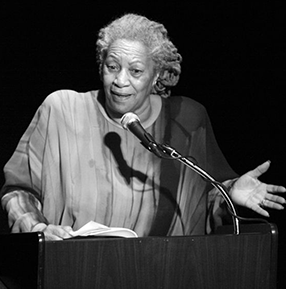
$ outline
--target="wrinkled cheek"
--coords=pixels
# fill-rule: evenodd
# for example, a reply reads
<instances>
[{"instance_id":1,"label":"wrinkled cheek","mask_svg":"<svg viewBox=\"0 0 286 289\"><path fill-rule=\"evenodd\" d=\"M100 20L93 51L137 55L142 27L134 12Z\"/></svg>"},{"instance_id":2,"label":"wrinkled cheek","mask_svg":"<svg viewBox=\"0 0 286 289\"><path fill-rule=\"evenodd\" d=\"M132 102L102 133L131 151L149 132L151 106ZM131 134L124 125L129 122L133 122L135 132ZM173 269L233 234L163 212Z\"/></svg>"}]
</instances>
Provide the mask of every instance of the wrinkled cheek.
<instances>
[{"instance_id":1,"label":"wrinkled cheek","mask_svg":"<svg viewBox=\"0 0 286 289\"><path fill-rule=\"evenodd\" d=\"M150 85L147 87L146 88L144 92L145 95L149 96L151 93L152 89L152 85Z\"/></svg>"},{"instance_id":2,"label":"wrinkled cheek","mask_svg":"<svg viewBox=\"0 0 286 289\"><path fill-rule=\"evenodd\" d=\"M113 82L115 77L111 74L107 73L103 71L103 76L102 78L104 87L105 86L110 86Z\"/></svg>"}]
</instances>

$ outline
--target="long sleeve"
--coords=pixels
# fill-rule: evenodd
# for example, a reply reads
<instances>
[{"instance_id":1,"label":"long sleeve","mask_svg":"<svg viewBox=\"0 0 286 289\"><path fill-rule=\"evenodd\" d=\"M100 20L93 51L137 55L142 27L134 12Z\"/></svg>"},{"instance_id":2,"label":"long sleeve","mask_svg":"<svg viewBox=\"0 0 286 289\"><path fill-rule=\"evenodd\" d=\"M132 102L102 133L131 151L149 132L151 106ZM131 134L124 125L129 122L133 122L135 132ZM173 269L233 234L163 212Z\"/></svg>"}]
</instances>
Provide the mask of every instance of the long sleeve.
<instances>
[{"instance_id":1,"label":"long sleeve","mask_svg":"<svg viewBox=\"0 0 286 289\"><path fill-rule=\"evenodd\" d=\"M191 158L193 162L203 169L217 181L222 182L235 179L237 175L231 168L222 153L216 141L211 124L206 109L201 105L193 100L182 97L174 97L166 101L165 115L158 131L165 131L163 138L163 142L168 144L173 147L184 156ZM171 163L163 159L162 164L160 186L166 188L166 201L173 202L176 213L174 214L169 226L168 235L199 234L210 233L212 229L221 223L226 212L224 201L217 190L213 189L213 187L195 172L187 167L176 162ZM166 218L162 213L162 219L158 221L161 229L166 223ZM159 209L164 209L165 204L159 202ZM156 140L160 139L152 132Z\"/></svg>"},{"instance_id":2,"label":"long sleeve","mask_svg":"<svg viewBox=\"0 0 286 289\"><path fill-rule=\"evenodd\" d=\"M2 198L1 200L3 208L8 215L8 221L11 232L31 232L35 226L40 223L48 223L42 212L42 205L40 200L41 196L41 188L40 177L42 169L42 159L45 143L45 136L47 121L47 116L40 107L36 113L32 121L19 142L14 154L6 165L4 170L6 181L4 186L1 191Z\"/></svg>"},{"instance_id":3,"label":"long sleeve","mask_svg":"<svg viewBox=\"0 0 286 289\"><path fill-rule=\"evenodd\" d=\"M12 233L29 232L33 231L34 227L40 223L47 224L48 222L44 217L41 212L42 207L40 203L35 197L35 196L30 193L23 190L16 190L6 194L2 199L2 205L8 214L9 224Z\"/></svg>"}]
</instances>

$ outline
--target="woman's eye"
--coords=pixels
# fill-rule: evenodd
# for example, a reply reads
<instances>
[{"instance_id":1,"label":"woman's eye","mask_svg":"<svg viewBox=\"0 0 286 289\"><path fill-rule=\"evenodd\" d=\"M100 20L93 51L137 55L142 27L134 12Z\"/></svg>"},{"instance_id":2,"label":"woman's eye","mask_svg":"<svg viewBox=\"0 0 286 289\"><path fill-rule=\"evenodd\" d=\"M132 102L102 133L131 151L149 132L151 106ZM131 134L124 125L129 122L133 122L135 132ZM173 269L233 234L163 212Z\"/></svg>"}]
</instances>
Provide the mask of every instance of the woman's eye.
<instances>
[{"instance_id":1,"label":"woman's eye","mask_svg":"<svg viewBox=\"0 0 286 289\"><path fill-rule=\"evenodd\" d=\"M108 70L111 71L117 71L118 70L118 66L113 64L108 64L110 65L107 65Z\"/></svg>"},{"instance_id":2,"label":"woman's eye","mask_svg":"<svg viewBox=\"0 0 286 289\"><path fill-rule=\"evenodd\" d=\"M132 74L132 75L136 76L140 76L143 72L142 70L138 69L132 69L130 70Z\"/></svg>"}]
</instances>

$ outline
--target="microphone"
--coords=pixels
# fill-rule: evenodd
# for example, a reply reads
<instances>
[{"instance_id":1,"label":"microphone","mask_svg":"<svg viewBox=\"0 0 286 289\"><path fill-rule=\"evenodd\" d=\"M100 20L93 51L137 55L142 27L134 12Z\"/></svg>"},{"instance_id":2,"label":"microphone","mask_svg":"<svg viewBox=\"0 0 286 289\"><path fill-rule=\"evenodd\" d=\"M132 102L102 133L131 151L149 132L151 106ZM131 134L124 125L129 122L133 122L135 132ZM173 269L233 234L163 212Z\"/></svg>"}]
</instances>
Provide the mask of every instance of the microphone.
<instances>
[{"instance_id":1,"label":"microphone","mask_svg":"<svg viewBox=\"0 0 286 289\"><path fill-rule=\"evenodd\" d=\"M124 129L128 130L132 133L140 140L142 145L149 150L159 157L161 157L161 154L158 148L158 144L156 143L154 139L142 126L139 117L135 114L131 112L128 112L123 115L121 119L121 124Z\"/></svg>"},{"instance_id":2,"label":"microphone","mask_svg":"<svg viewBox=\"0 0 286 289\"><path fill-rule=\"evenodd\" d=\"M161 158L167 155L174 159L179 161L185 165L190 168L203 177L203 179L207 180L215 187L220 191L222 195L228 206L232 212L232 216L234 221L234 233L239 235L239 219L237 215L236 210L231 199L228 194L223 184L217 181L205 171L197 165L192 162L186 157L184 157L173 148L168 145L157 144L152 136L148 133L145 130L141 125L139 117L135 114L131 112L128 112L123 115L121 119L121 123L123 128L133 133L141 142L146 148L152 152L157 156Z\"/></svg>"}]
</instances>

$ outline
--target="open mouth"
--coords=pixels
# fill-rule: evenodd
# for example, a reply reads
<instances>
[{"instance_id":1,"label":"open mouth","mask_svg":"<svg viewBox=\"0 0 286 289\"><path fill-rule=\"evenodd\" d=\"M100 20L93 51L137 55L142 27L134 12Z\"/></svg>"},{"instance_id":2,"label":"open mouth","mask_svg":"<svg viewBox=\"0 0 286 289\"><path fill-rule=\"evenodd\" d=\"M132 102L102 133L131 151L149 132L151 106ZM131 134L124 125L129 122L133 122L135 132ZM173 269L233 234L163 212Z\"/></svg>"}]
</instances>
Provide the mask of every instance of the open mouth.
<instances>
[{"instance_id":1,"label":"open mouth","mask_svg":"<svg viewBox=\"0 0 286 289\"><path fill-rule=\"evenodd\" d=\"M116 97L121 98L127 98L131 96L131 94L124 93L114 92L116 91L111 91L111 94Z\"/></svg>"}]
</instances>

